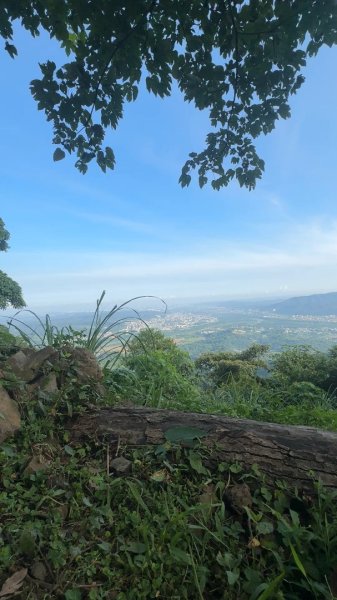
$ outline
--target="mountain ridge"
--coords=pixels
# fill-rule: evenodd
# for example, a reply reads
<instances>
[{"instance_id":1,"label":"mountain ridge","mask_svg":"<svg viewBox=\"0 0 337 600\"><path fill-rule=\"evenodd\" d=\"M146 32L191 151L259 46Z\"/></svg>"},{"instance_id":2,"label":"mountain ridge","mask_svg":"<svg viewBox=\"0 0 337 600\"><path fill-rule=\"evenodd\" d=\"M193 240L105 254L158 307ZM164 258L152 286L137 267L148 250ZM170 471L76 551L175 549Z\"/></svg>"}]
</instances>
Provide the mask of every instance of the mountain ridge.
<instances>
[{"instance_id":1,"label":"mountain ridge","mask_svg":"<svg viewBox=\"0 0 337 600\"><path fill-rule=\"evenodd\" d=\"M303 296L293 297L274 304L268 308L277 314L294 315L302 315L323 316L337 315L337 292L328 292L330 293L314 294Z\"/></svg>"}]
</instances>

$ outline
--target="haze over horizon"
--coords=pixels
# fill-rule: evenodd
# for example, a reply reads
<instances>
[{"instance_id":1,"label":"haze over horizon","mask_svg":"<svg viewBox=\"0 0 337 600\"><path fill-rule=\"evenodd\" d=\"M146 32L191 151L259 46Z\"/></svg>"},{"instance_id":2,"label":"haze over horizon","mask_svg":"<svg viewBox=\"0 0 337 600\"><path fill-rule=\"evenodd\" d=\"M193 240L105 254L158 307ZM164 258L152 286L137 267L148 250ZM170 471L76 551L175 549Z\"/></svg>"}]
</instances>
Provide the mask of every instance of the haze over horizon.
<instances>
[{"instance_id":1,"label":"haze over horizon","mask_svg":"<svg viewBox=\"0 0 337 600\"><path fill-rule=\"evenodd\" d=\"M93 163L85 177L75 170L72 157L53 164L52 130L30 95L28 82L39 75L38 63L50 57L61 63L63 53L44 35L35 40L19 29L16 38L19 55L14 61L3 51L0 57L5 86L1 96L1 129L0 148L1 170L1 216L11 234L10 251L1 255L1 269L21 284L28 307L35 310L72 311L92 308L103 289L107 290L107 302L114 303L139 295L156 295L175 302L189 298L272 298L335 291L337 278L337 210L335 184L337 120L333 120L337 98L337 80L327 75L334 72L337 50L324 48L305 71L306 82L291 102L292 118L279 122L273 134L256 142L266 164L265 174L253 192L242 190L235 183L217 193L211 189L200 190L195 180L187 190L178 186L180 169L191 150L199 150L209 129L206 116L184 102L178 91L163 102L144 91L135 104L126 107L124 118L118 130L110 133L107 140L115 150L117 162L115 171L103 175Z\"/></svg>"}]
</instances>

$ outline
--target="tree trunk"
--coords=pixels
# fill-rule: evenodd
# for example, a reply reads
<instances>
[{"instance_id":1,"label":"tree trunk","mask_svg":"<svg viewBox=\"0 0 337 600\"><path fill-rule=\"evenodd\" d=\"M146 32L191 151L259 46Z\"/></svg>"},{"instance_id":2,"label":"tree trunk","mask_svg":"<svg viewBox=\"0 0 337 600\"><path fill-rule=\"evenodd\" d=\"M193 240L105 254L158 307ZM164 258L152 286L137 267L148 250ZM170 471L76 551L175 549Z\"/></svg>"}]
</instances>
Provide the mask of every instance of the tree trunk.
<instances>
[{"instance_id":1,"label":"tree trunk","mask_svg":"<svg viewBox=\"0 0 337 600\"><path fill-rule=\"evenodd\" d=\"M162 444L169 435L200 437L203 443L212 449L212 460L229 463L238 462L248 469L255 464L266 475L268 480L280 479L304 489L312 489L312 476L319 479L328 487L337 488L337 433L299 426L287 426L206 414L186 413L173 411L142 408L119 407L114 409L104 409L92 414L86 414L76 419L71 426L72 439L76 441L84 436L105 438L108 442L132 445ZM200 431L176 429L172 433L172 428L196 428Z\"/></svg>"}]
</instances>

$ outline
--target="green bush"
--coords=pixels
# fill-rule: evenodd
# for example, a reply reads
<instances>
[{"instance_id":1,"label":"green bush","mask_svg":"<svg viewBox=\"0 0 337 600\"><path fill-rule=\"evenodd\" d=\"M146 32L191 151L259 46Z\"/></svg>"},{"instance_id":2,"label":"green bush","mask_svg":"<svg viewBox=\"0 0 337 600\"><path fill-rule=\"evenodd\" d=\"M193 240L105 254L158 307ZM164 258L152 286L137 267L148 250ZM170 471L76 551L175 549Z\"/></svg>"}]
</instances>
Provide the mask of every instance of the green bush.
<instances>
[{"instance_id":1,"label":"green bush","mask_svg":"<svg viewBox=\"0 0 337 600\"><path fill-rule=\"evenodd\" d=\"M9 356L14 353L22 347L25 346L24 340L20 336L15 336L11 333L7 327L0 325L0 360L5 359Z\"/></svg>"},{"instance_id":2,"label":"green bush","mask_svg":"<svg viewBox=\"0 0 337 600\"><path fill-rule=\"evenodd\" d=\"M258 369L267 369L267 365L263 358L269 349L268 345L254 344L247 349L241 352L227 352L207 353L200 356L195 362L200 378L206 388L210 386L217 387L229 382L233 379L242 379L242 377L253 379L258 378Z\"/></svg>"},{"instance_id":3,"label":"green bush","mask_svg":"<svg viewBox=\"0 0 337 600\"><path fill-rule=\"evenodd\" d=\"M278 382L290 384L297 382L307 382L319 387L326 385L329 375L330 368L328 356L322 352L316 350L309 346L300 345L293 347L286 347L283 352L274 356L272 362L272 377Z\"/></svg>"},{"instance_id":4,"label":"green bush","mask_svg":"<svg viewBox=\"0 0 337 600\"><path fill-rule=\"evenodd\" d=\"M165 337L162 333L155 330L147 329L142 331L130 342L127 354L121 358L117 369L105 371L106 377L105 379L111 393L116 394L121 401L128 400L138 404L160 407L175 408L183 410L191 410L191 406L196 407L196 403L199 398L199 391L196 384L195 367L187 352L178 348L172 339Z\"/></svg>"}]
</instances>

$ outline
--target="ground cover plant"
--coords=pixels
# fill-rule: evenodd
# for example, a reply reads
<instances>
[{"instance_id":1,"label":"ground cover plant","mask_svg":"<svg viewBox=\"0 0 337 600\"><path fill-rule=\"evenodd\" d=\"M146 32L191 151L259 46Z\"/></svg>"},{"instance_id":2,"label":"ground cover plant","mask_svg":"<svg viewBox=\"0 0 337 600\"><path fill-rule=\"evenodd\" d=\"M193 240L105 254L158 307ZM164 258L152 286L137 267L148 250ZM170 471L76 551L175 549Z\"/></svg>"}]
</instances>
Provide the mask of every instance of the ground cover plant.
<instances>
[{"instance_id":1,"label":"ground cover plant","mask_svg":"<svg viewBox=\"0 0 337 600\"><path fill-rule=\"evenodd\" d=\"M130 352L121 358L117 369L106 370L105 375L112 402L130 402L156 408L170 408L176 410L199 412L285 424L314 426L337 431L337 413L336 380L337 374L336 349L332 348L327 354L305 346L286 348L281 353L269 355L267 346L255 344L241 352L220 352L203 354L195 362L169 338L159 331L148 328L140 332L130 346Z\"/></svg>"},{"instance_id":2,"label":"ground cover plant","mask_svg":"<svg viewBox=\"0 0 337 600\"><path fill-rule=\"evenodd\" d=\"M167 598L218 598L262 600L268 598L334 598L335 559L337 548L337 514L336 493L326 491L317 484L316 493L309 497L290 489L280 481L270 488L257 470L246 474L238 464L217 463L199 442L175 444L168 441L159 447L117 448L107 441L95 439L75 444L71 442L67 428L68 416L61 404L59 408L45 399L45 411L41 413L41 401L20 406L25 421L17 437L3 444L0 452L1 474L0 584L5 585L9 578L21 573L18 591L23 599L65 598L69 600L105 598L128 599ZM110 464L116 453L130 461L127 474L117 474ZM89 397L78 391L73 393L73 412L83 412ZM47 469L32 470L28 467L32 452L48 463ZM245 492L241 504L231 493L235 488Z\"/></svg>"},{"instance_id":3,"label":"ground cover plant","mask_svg":"<svg viewBox=\"0 0 337 600\"><path fill-rule=\"evenodd\" d=\"M207 381L194 362L169 339L148 328L130 342L129 352L115 364L107 363L103 370L107 393L103 394L70 378L61 392L20 399L22 426L16 437L5 441L0 448L0 598L10 598L14 595L32 600L63 598L67 600L96 599L237 599L248 600L337 598L336 569L337 535L337 492L326 490L316 481L312 495L304 494L280 481L269 484L256 468L247 474L239 464L227 464L216 460L197 438L175 442L169 434L165 443L156 447L125 447L105 439L93 438L74 443L69 432L69 423L76 415L97 407L129 402L185 410L213 413L293 424L309 424L337 430L337 412L334 392L318 385L326 380L323 371L329 364L329 376L333 377L334 349L322 360L321 354L316 358L322 370L320 381L314 369L287 373L288 353L262 363L259 356L266 349L255 348L221 359L226 375L225 379L212 376ZM2 362L23 342L2 329ZM58 348L66 359L69 346L69 331L59 338ZM123 458L127 469L118 471L113 465L116 457ZM302 380L303 374L313 373L316 382ZM306 351L298 349L297 354L304 363ZM261 377L261 367L267 371L267 377Z\"/></svg>"}]
</instances>

